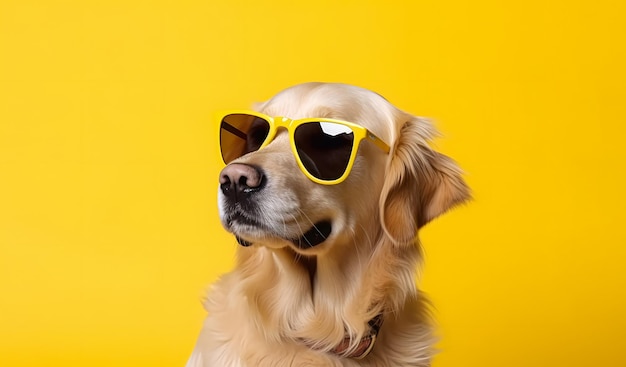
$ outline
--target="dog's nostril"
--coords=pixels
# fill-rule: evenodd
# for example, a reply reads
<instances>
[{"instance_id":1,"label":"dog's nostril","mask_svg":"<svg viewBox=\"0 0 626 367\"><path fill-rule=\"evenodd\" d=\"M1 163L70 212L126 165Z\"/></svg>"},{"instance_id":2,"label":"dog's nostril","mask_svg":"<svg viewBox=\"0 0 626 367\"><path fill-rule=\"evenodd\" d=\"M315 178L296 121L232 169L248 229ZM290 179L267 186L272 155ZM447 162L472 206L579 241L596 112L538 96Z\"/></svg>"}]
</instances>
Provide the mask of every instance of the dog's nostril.
<instances>
[{"instance_id":1,"label":"dog's nostril","mask_svg":"<svg viewBox=\"0 0 626 367\"><path fill-rule=\"evenodd\" d=\"M227 175L221 175L220 178L219 182L220 184L220 188L222 191L222 192L226 194L230 192L232 188L232 183L230 179Z\"/></svg>"},{"instance_id":2,"label":"dog's nostril","mask_svg":"<svg viewBox=\"0 0 626 367\"><path fill-rule=\"evenodd\" d=\"M228 185L232 182L227 174L222 174L221 176L220 174L220 179L219 181L220 185Z\"/></svg>"}]
</instances>

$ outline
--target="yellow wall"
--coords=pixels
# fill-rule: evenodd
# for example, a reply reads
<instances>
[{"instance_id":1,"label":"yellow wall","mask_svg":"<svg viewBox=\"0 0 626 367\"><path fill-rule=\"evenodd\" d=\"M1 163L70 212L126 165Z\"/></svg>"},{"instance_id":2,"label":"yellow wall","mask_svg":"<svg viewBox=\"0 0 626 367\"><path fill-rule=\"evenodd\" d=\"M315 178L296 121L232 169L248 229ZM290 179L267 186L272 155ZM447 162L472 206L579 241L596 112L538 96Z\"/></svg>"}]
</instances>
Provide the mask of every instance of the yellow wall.
<instances>
[{"instance_id":1,"label":"yellow wall","mask_svg":"<svg viewBox=\"0 0 626 367\"><path fill-rule=\"evenodd\" d=\"M290 85L311 80L348 82L374 89L405 110L435 118L445 136L436 146L460 162L475 193L475 202L432 223L422 232L427 258L422 284L434 301L443 339L434 367L537 366L626 366L626 341L626 194L626 75L624 2L617 1L355 1L134 1L51 1L3 0L0 4L0 366L182 366L191 350L204 315L198 299L205 285L230 268L236 243L218 224L215 195L220 164L211 112L217 109L244 108Z\"/></svg>"}]
</instances>

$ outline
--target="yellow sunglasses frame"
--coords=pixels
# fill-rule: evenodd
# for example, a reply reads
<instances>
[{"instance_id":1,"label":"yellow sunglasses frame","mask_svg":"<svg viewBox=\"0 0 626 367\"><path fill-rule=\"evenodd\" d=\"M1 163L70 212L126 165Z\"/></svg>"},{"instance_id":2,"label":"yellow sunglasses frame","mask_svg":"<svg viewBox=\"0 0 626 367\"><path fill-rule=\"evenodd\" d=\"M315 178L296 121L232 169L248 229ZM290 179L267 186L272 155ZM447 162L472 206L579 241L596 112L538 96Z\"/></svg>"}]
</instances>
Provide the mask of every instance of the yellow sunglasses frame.
<instances>
[{"instance_id":1,"label":"yellow sunglasses frame","mask_svg":"<svg viewBox=\"0 0 626 367\"><path fill-rule=\"evenodd\" d=\"M379 148L385 153L389 153L390 147L381 139L366 128L357 124L341 120L325 118L318 118L292 119L280 116L274 117L253 111L245 110L231 110L218 113L219 129L219 136L221 137L222 124L227 116L240 114L254 116L262 119L268 122L270 126L269 131L267 136L258 150L262 149L275 139L278 129L282 127L288 131L291 149L298 165L302 172L311 180L319 184L328 185L334 185L343 182L348 176L354 164L359 146L362 140L367 140L371 142ZM354 138L348 163L344 172L339 178L332 180L326 180L320 179L312 175L306 168L301 160L296 147L295 140L295 131L298 126L311 122L326 122L333 123L345 126L351 129L354 134ZM220 154L225 164L229 164L224 159L221 147L222 142L220 138ZM238 129L229 124L233 128Z\"/></svg>"}]
</instances>

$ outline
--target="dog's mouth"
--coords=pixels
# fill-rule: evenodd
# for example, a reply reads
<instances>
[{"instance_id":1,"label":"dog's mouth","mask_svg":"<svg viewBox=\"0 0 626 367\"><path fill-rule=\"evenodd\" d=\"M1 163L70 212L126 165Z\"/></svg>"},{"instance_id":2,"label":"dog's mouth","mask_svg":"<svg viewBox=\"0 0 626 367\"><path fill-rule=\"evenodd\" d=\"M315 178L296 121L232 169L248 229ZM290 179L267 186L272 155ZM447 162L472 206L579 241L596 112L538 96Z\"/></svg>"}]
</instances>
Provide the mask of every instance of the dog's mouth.
<instances>
[{"instance_id":1,"label":"dog's mouth","mask_svg":"<svg viewBox=\"0 0 626 367\"><path fill-rule=\"evenodd\" d=\"M297 239L292 241L298 248L302 249L306 249L314 247L320 244L326 240L330 235L332 231L332 225L330 221L325 220L317 223L308 231L304 233L301 237Z\"/></svg>"},{"instance_id":2,"label":"dog's mouth","mask_svg":"<svg viewBox=\"0 0 626 367\"><path fill-rule=\"evenodd\" d=\"M332 232L332 223L328 220L324 220L314 224L310 229L297 238L285 238L299 249L305 250L312 248L321 244L329 237ZM243 238L235 232L236 239L239 244L244 247L249 247L254 243ZM248 219L245 221L247 225L259 228L263 228L263 226Z\"/></svg>"}]
</instances>

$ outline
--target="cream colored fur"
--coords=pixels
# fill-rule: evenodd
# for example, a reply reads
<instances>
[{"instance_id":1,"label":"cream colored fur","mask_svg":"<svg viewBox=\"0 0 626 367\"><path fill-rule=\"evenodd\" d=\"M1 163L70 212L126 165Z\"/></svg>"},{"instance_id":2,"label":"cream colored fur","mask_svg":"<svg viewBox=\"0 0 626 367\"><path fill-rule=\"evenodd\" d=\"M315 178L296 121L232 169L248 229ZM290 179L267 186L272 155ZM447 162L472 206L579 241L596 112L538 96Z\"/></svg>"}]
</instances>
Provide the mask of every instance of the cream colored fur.
<instances>
[{"instance_id":1,"label":"cream colored fur","mask_svg":"<svg viewBox=\"0 0 626 367\"><path fill-rule=\"evenodd\" d=\"M432 150L427 142L436 134L430 122L401 111L373 92L349 85L309 83L289 88L255 109L266 114L291 118L320 117L336 118L357 123L368 128L393 148L387 155L368 141L361 142L357 159L350 175L342 184L328 186L314 183L301 173L291 151L286 131L281 131L267 147L239 158L234 162L261 166L268 180L258 204L262 208L259 220L266 226L267 230L228 228L254 245L239 248L235 268L212 286L205 301L208 315L194 351L187 366L242 367L275 366L430 366L433 339L426 301L415 285L416 271L421 259L419 242L416 235L419 228L437 216L468 198L469 192L456 165L448 158ZM353 336L355 345L368 330L367 321L380 313L384 313L384 321L372 353L362 360L339 357L327 352L340 343L346 333ZM332 233L322 244L306 250L299 250L287 239L299 237L315 223L326 218L332 221ZM220 214L223 218L222 196L220 192Z\"/></svg>"}]
</instances>

